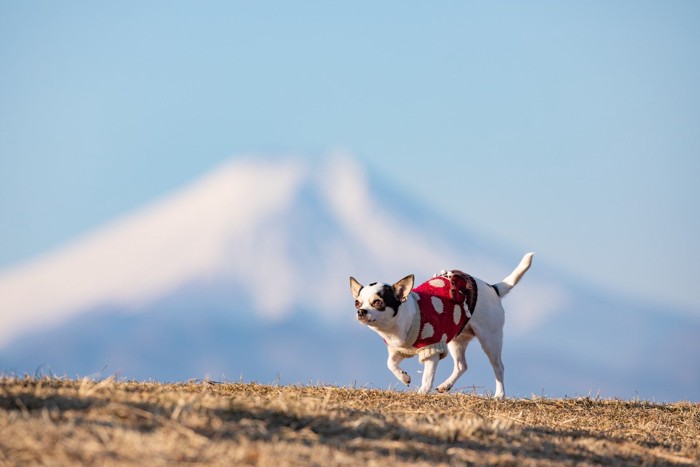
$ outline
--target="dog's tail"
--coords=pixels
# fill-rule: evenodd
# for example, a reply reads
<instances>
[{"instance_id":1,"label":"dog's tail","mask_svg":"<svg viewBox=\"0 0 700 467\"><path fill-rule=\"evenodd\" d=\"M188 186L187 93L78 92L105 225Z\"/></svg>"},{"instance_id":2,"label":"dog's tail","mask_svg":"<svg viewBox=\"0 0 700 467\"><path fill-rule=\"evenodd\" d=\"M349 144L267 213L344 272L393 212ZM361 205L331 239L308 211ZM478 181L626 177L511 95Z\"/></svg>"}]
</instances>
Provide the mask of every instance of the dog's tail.
<instances>
[{"instance_id":1,"label":"dog's tail","mask_svg":"<svg viewBox=\"0 0 700 467\"><path fill-rule=\"evenodd\" d=\"M531 252L524 255L524 256L513 272L499 283L494 285L493 286L499 296L502 297L509 293L512 288L519 282L521 278L530 267L534 253Z\"/></svg>"}]
</instances>

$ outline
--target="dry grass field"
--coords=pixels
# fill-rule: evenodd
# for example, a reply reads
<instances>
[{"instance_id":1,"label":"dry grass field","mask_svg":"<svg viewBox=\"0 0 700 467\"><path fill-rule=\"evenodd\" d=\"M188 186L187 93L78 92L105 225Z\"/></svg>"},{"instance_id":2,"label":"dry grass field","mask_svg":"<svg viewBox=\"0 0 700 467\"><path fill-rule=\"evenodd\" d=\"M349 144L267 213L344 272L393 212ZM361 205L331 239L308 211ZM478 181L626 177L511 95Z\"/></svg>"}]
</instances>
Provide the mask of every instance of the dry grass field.
<instances>
[{"instance_id":1,"label":"dry grass field","mask_svg":"<svg viewBox=\"0 0 700 467\"><path fill-rule=\"evenodd\" d=\"M700 403L655 404L636 401L540 398L498 401L467 394L422 394L333 387L267 386L257 384L196 382L177 384L118 382L111 378L102 381L59 379L1 378L0 383L0 465L34 465L117 464L162 465L174 463L236 465L440 465L465 464L552 465L647 464L700 465Z\"/></svg>"}]
</instances>

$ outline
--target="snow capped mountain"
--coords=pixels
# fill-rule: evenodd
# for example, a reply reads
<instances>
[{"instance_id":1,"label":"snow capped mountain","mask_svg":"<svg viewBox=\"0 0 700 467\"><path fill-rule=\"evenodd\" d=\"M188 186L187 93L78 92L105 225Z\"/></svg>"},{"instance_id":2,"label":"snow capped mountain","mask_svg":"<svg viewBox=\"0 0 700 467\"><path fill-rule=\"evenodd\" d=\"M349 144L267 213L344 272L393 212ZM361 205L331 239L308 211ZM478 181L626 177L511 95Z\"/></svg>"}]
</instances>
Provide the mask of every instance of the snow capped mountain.
<instances>
[{"instance_id":1,"label":"snow capped mountain","mask_svg":"<svg viewBox=\"0 0 700 467\"><path fill-rule=\"evenodd\" d=\"M256 312L265 317L281 318L296 306L308 306L309 286L314 283L314 309L336 309L338 300L346 298L348 274L377 275L390 278L410 269L428 274L460 259L460 264L472 264L483 270L496 269L489 261L472 251L457 251L448 244L428 238L429 229L420 229L386 209L374 198L362 169L349 156L337 156L321 167L313 167L299 159L269 160L237 159L172 195L84 237L61 249L15 269L0 273L0 310L10 310L0 331L0 345L26 330L59 323L71 316L99 306L114 306L133 311L145 310L151 302L190 283L221 277L251 292ZM276 293L253 293L262 284L269 283L272 274Z\"/></svg>"},{"instance_id":2,"label":"snow capped mountain","mask_svg":"<svg viewBox=\"0 0 700 467\"><path fill-rule=\"evenodd\" d=\"M245 241L268 219L288 207L301 182L302 168L294 161L285 161L274 170L268 165L236 160L180 192L147 207L46 256L0 275L0 309L9 311L0 332L0 345L16 334L40 325L55 324L74 314L99 305L116 305L131 309L169 292L191 280L216 274L226 268L227 250L233 243ZM266 304L265 311L276 304Z\"/></svg>"},{"instance_id":3,"label":"snow capped mountain","mask_svg":"<svg viewBox=\"0 0 700 467\"><path fill-rule=\"evenodd\" d=\"M212 375L244 376L271 381L279 371L296 382L323 381L345 384L356 381L384 386L394 382L384 367L383 345L374 334L355 323L348 283L350 274L363 281L392 281L413 272L419 281L444 268L461 268L493 283L508 275L521 256L453 226L413 200L407 200L377 177L371 178L349 155L336 155L321 162L300 158L236 158L186 187L38 259L0 273L0 370L22 372L46 366L57 372L90 374L112 364L128 378L182 379ZM523 396L543 389L559 395L602 390L613 396L643 395L661 398L700 398L700 370L682 357L700 348L687 333L700 331L699 324L577 287L536 259L533 268L507 300L506 366L513 371L505 379ZM477 360L465 379L477 378L491 390L490 369ZM663 339L661 348L650 347L655 338Z\"/></svg>"}]
</instances>

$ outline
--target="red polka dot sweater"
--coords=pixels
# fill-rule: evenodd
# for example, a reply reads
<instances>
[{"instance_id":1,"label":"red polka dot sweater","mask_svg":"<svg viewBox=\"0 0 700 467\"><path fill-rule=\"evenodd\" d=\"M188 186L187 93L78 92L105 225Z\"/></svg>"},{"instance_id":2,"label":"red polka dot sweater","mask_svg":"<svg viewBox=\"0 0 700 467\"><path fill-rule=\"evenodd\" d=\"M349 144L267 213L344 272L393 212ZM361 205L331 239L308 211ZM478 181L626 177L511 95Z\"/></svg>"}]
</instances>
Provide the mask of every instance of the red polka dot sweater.
<instances>
[{"instance_id":1,"label":"red polka dot sweater","mask_svg":"<svg viewBox=\"0 0 700 467\"><path fill-rule=\"evenodd\" d=\"M441 359L447 355L447 344L462 331L470 318L475 306L477 297L477 288L475 280L470 276L460 271L450 271L437 276L414 288L413 292L417 294L420 313L419 321L415 320L410 332L408 342L414 341L410 348L402 347L400 352L412 355L418 354L421 362L435 354L439 354Z\"/></svg>"}]
</instances>

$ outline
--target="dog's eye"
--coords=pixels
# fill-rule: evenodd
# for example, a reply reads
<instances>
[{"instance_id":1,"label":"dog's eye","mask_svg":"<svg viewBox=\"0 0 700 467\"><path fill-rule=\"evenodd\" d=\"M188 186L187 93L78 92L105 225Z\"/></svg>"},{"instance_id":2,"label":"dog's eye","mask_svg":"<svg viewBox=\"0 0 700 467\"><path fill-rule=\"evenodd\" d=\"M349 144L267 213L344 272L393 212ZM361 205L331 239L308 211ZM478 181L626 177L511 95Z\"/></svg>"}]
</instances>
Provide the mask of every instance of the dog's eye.
<instances>
[{"instance_id":1,"label":"dog's eye","mask_svg":"<svg viewBox=\"0 0 700 467\"><path fill-rule=\"evenodd\" d=\"M361 302L359 300L355 300L355 307L359 309L361 306Z\"/></svg>"},{"instance_id":2,"label":"dog's eye","mask_svg":"<svg viewBox=\"0 0 700 467\"><path fill-rule=\"evenodd\" d=\"M384 308L384 304L382 300L378 299L377 299L372 302L372 306L376 309L380 310Z\"/></svg>"}]
</instances>

